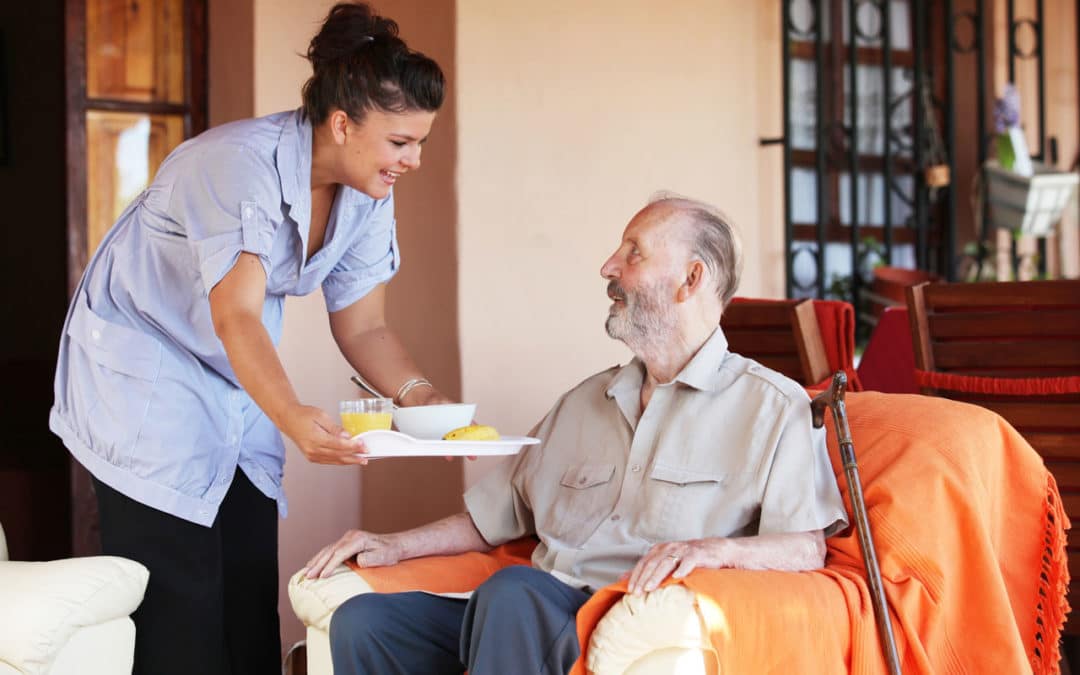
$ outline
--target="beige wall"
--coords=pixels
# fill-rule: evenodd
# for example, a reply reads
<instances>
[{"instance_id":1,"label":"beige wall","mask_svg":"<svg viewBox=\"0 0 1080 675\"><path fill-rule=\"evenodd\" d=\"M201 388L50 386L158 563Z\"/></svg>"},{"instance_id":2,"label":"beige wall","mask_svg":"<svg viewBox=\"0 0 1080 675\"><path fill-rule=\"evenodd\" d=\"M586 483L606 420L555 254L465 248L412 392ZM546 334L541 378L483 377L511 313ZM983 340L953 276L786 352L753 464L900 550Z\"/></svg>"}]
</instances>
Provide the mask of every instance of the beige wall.
<instances>
[{"instance_id":1,"label":"beige wall","mask_svg":"<svg viewBox=\"0 0 1080 675\"><path fill-rule=\"evenodd\" d=\"M748 261L741 293L753 295L781 295L783 231L775 208L762 221L760 205L781 198L779 183L762 193L758 174L776 177L777 151L758 149L759 135L776 135L780 122L778 110L760 111L759 90L779 90L779 63L762 62L779 47L766 24L758 21L759 3L672 0L660 6L652 0L553 0L546 3L458 0L459 266L462 369L464 398L479 403L478 416L512 433L526 433L561 393L590 374L628 358L626 350L606 336L602 327L608 303L598 268L618 243L624 225L656 189L669 189L713 202L725 209L742 230ZM483 461L465 467L468 484L487 468Z\"/></svg>"}]
</instances>

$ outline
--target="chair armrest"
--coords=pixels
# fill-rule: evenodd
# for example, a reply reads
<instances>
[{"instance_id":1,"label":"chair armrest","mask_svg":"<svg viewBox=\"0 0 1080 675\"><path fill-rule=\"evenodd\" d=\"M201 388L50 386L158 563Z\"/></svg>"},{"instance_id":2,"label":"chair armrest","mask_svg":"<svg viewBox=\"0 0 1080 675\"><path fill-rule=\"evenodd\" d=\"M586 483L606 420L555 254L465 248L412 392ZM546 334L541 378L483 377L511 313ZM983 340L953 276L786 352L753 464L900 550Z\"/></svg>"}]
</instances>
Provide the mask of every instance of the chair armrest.
<instances>
[{"instance_id":1,"label":"chair armrest","mask_svg":"<svg viewBox=\"0 0 1080 675\"><path fill-rule=\"evenodd\" d=\"M590 638L586 664L590 674L625 673L633 666L635 674L661 673L672 672L671 667L677 660L680 673L708 672L700 652L712 649L694 593L681 585L669 585L643 595L624 595L600 620Z\"/></svg>"},{"instance_id":2,"label":"chair armrest","mask_svg":"<svg viewBox=\"0 0 1080 675\"><path fill-rule=\"evenodd\" d=\"M324 631L328 630L332 614L340 605L353 596L373 591L371 586L360 576L344 565L339 565L328 577L321 579L306 579L302 572L297 572L290 578L287 590L294 613L306 626L317 628Z\"/></svg>"},{"instance_id":3,"label":"chair armrest","mask_svg":"<svg viewBox=\"0 0 1080 675\"><path fill-rule=\"evenodd\" d=\"M100 556L43 562L0 562L0 647L0 660L28 673L46 672L57 653L78 629L130 615L142 601L149 575L145 567L137 562L117 557Z\"/></svg>"}]
</instances>

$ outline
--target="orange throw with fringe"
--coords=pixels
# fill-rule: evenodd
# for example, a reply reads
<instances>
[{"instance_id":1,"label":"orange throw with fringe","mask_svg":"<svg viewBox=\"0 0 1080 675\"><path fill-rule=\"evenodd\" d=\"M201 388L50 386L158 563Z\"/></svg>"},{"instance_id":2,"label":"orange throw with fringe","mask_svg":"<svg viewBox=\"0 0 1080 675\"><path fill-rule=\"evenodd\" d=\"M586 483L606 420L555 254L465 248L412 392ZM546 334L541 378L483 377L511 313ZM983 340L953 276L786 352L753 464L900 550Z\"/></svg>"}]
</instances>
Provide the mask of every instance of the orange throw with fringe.
<instances>
[{"instance_id":1,"label":"orange throw with fringe","mask_svg":"<svg viewBox=\"0 0 1080 675\"><path fill-rule=\"evenodd\" d=\"M1065 554L1065 519L1055 482L1031 447L1004 421L982 408L935 398L867 392L848 394L847 411L904 673L1058 673L1058 637L1068 608L1065 599L1068 577ZM722 673L886 673L856 534L853 528L828 540L827 568L805 573L700 569L680 582L697 593L711 634L712 657ZM423 588L442 593L472 589L498 567L526 562L533 542L520 541L492 553L406 561L393 567L358 570L378 592ZM583 675L589 635L596 624L626 590L621 583L600 590L578 613L578 632L584 654L572 672ZM829 449L845 501L850 506L834 433L829 429Z\"/></svg>"}]
</instances>

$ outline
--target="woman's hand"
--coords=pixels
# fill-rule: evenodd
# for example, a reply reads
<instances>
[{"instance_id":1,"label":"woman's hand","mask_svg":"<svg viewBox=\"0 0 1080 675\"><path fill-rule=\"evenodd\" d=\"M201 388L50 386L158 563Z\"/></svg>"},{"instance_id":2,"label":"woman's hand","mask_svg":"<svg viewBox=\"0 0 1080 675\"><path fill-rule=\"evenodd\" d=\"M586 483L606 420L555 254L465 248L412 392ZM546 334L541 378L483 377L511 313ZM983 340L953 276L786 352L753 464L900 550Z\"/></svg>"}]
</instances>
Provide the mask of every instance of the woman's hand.
<instances>
[{"instance_id":1,"label":"woman's hand","mask_svg":"<svg viewBox=\"0 0 1080 675\"><path fill-rule=\"evenodd\" d=\"M408 394L402 402L407 406L435 405L440 404L457 403L434 388L429 386L415 387Z\"/></svg>"},{"instance_id":2,"label":"woman's hand","mask_svg":"<svg viewBox=\"0 0 1080 675\"><path fill-rule=\"evenodd\" d=\"M353 558L360 567L371 567L393 565L400 561L402 554L401 549L393 535L380 535L358 530L349 530L335 543L325 547L308 561L303 572L304 576L309 579L327 577L336 567Z\"/></svg>"},{"instance_id":3,"label":"woman's hand","mask_svg":"<svg viewBox=\"0 0 1080 675\"><path fill-rule=\"evenodd\" d=\"M297 404L287 410L281 425L282 431L294 442L309 461L322 464L367 464L367 459L361 455L367 451L362 441L352 439L348 434L333 418L320 408Z\"/></svg>"}]
</instances>

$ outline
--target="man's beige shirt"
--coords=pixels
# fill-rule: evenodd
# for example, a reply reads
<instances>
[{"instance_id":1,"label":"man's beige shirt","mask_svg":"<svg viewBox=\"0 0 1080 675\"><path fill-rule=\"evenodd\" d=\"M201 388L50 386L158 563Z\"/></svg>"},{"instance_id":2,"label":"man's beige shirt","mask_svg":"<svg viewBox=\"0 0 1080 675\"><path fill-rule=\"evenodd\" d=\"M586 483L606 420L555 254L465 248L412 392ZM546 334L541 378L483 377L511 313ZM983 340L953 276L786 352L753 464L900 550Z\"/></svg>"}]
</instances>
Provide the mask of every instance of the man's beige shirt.
<instances>
[{"instance_id":1,"label":"man's beige shirt","mask_svg":"<svg viewBox=\"0 0 1080 675\"><path fill-rule=\"evenodd\" d=\"M483 538L494 546L531 533L541 541L533 554L532 564L575 586L601 587L619 579L656 543L711 537L732 537L825 530L826 537L846 526L846 515L826 450L824 429L813 429L808 396L799 384L753 361L728 351L723 332L718 329L672 382L656 388L644 413L639 402L645 369L639 359L594 375L564 395L533 432L542 442L503 462L465 494L466 507Z\"/></svg>"}]
</instances>

